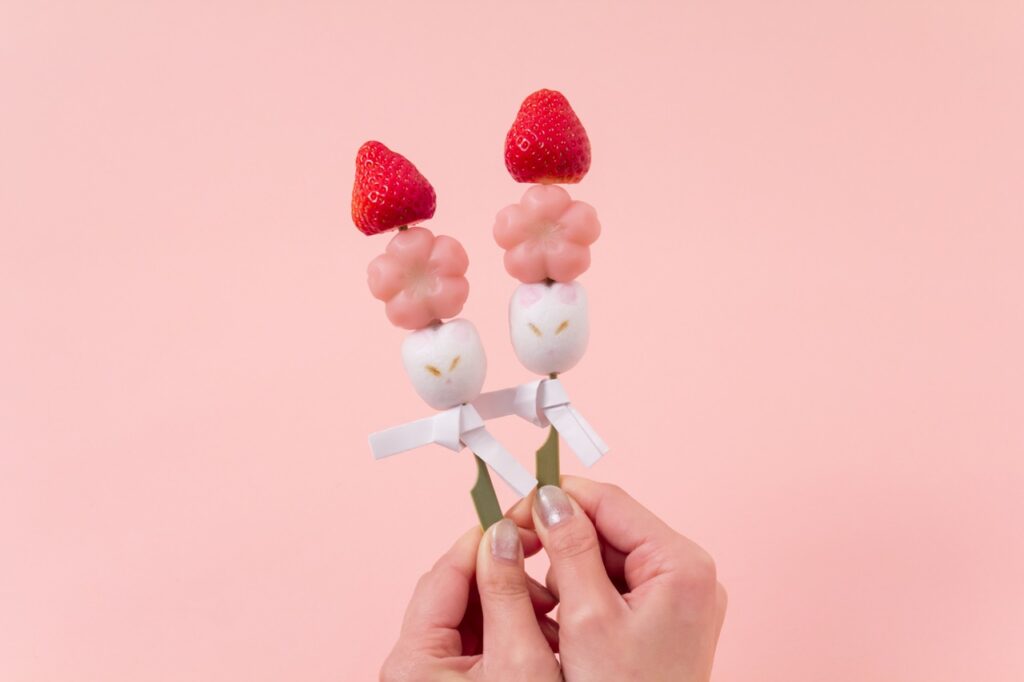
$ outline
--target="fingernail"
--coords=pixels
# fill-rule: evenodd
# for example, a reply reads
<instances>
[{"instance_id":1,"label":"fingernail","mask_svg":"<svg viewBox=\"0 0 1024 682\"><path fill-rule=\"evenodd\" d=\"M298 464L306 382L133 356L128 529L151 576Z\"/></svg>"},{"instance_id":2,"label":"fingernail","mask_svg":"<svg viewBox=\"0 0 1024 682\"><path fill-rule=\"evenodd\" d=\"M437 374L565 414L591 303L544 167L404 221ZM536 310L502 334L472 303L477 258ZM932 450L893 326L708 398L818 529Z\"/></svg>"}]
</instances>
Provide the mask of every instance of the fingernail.
<instances>
[{"instance_id":1,"label":"fingernail","mask_svg":"<svg viewBox=\"0 0 1024 682\"><path fill-rule=\"evenodd\" d=\"M573 515L573 510L569 499L562 489L552 485L547 485L540 488L537 492L535 500L535 506L545 526L552 527L564 521Z\"/></svg>"},{"instance_id":2,"label":"fingernail","mask_svg":"<svg viewBox=\"0 0 1024 682\"><path fill-rule=\"evenodd\" d=\"M495 524L491 532L491 545L492 553L496 558L507 561L518 561L521 554L521 545L517 526L511 519L503 519Z\"/></svg>"}]
</instances>

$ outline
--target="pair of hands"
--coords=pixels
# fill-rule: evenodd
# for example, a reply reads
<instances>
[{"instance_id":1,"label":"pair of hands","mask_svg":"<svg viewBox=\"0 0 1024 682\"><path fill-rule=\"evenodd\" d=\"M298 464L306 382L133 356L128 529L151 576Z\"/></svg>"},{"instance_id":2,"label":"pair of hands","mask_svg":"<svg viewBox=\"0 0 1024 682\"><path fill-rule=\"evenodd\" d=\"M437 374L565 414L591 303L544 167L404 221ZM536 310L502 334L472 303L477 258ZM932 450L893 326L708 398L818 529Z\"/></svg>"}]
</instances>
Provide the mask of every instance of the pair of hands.
<instances>
[{"instance_id":1,"label":"pair of hands","mask_svg":"<svg viewBox=\"0 0 1024 682\"><path fill-rule=\"evenodd\" d=\"M407 610L398 642L381 670L382 682L433 680L474 680L583 681L668 680L689 682L709 679L727 601L710 556L693 542L680 535L618 487L566 475L560 488L547 485L512 507L506 518L483 533L477 527L465 533L418 583ZM526 574L523 560L544 548L552 564L544 587ZM558 623L546 615L558 605Z\"/></svg>"}]
</instances>

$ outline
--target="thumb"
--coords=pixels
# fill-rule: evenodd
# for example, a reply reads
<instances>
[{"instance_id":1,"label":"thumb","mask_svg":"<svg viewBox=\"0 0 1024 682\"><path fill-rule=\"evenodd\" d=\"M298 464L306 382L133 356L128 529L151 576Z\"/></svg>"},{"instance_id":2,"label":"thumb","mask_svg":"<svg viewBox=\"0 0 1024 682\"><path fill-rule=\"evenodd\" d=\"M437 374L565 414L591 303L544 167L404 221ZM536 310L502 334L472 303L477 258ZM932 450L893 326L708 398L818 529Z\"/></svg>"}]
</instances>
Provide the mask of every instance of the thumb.
<instances>
[{"instance_id":1,"label":"thumb","mask_svg":"<svg viewBox=\"0 0 1024 682\"><path fill-rule=\"evenodd\" d=\"M599 538L594 526L580 506L559 487L547 485L538 490L534 500L533 513L536 531L549 557L551 566L549 574L558 587L561 604L559 614L568 618L601 617L611 614L625 605L609 577L603 560Z\"/></svg>"},{"instance_id":2,"label":"thumb","mask_svg":"<svg viewBox=\"0 0 1024 682\"><path fill-rule=\"evenodd\" d=\"M553 654L541 629L531 598L524 566L524 556L517 525L509 519L503 519L489 528L479 545L477 559L477 581L484 623L483 659L485 667L497 671L544 669L554 662Z\"/></svg>"}]
</instances>

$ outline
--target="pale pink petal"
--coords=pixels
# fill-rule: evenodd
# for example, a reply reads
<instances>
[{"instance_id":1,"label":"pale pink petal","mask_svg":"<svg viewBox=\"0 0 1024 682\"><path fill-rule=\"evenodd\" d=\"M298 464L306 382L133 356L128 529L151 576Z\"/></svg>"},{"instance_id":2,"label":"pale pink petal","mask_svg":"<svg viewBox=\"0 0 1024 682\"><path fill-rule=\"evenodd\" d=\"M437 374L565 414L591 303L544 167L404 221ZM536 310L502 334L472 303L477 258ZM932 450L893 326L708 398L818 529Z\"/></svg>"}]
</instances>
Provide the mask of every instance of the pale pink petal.
<instances>
[{"instance_id":1,"label":"pale pink petal","mask_svg":"<svg viewBox=\"0 0 1024 682\"><path fill-rule=\"evenodd\" d=\"M468 255L459 241L446 235L441 235L436 238L428 263L433 271L442 276L460 276L466 273L469 263Z\"/></svg>"},{"instance_id":2,"label":"pale pink petal","mask_svg":"<svg viewBox=\"0 0 1024 682\"><path fill-rule=\"evenodd\" d=\"M511 276L525 283L535 283L543 281L548 277L543 246L536 239L521 243L513 248L506 251L504 258L504 264L507 271Z\"/></svg>"},{"instance_id":3,"label":"pale pink petal","mask_svg":"<svg viewBox=\"0 0 1024 682\"><path fill-rule=\"evenodd\" d=\"M570 207L560 217L559 222L563 227L566 239L577 244L588 246L598 239L601 229L596 210L590 205L581 201L574 201Z\"/></svg>"},{"instance_id":4,"label":"pale pink petal","mask_svg":"<svg viewBox=\"0 0 1024 682\"><path fill-rule=\"evenodd\" d=\"M467 278L460 276L438 277L438 283L434 290L426 298L427 303L435 319L451 318L457 316L461 311L469 293L469 284Z\"/></svg>"},{"instance_id":5,"label":"pale pink petal","mask_svg":"<svg viewBox=\"0 0 1024 682\"><path fill-rule=\"evenodd\" d=\"M390 322L399 327L412 330L423 328L432 322L436 318L427 301L423 296L414 294L407 290L402 290L386 303L385 312Z\"/></svg>"},{"instance_id":6,"label":"pale pink petal","mask_svg":"<svg viewBox=\"0 0 1024 682\"><path fill-rule=\"evenodd\" d=\"M506 249L512 248L528 237L527 227L530 220L520 204L512 204L502 209L496 216L493 232L496 241L501 248Z\"/></svg>"},{"instance_id":7,"label":"pale pink petal","mask_svg":"<svg viewBox=\"0 0 1024 682\"><path fill-rule=\"evenodd\" d=\"M590 264L590 252L589 247L563 241L557 251L549 251L546 255L547 276L558 282L568 282L575 279L586 271Z\"/></svg>"},{"instance_id":8,"label":"pale pink petal","mask_svg":"<svg viewBox=\"0 0 1024 682\"><path fill-rule=\"evenodd\" d=\"M567 191L558 185L533 185L526 192L521 199L520 203L533 221L542 221L555 222L562 215L572 202L571 197Z\"/></svg>"},{"instance_id":9,"label":"pale pink petal","mask_svg":"<svg viewBox=\"0 0 1024 682\"><path fill-rule=\"evenodd\" d=\"M420 266L425 265L429 257L435 241L434 235L427 228L417 227L411 227L396 234L386 248L386 252L395 258L402 266Z\"/></svg>"},{"instance_id":10,"label":"pale pink petal","mask_svg":"<svg viewBox=\"0 0 1024 682\"><path fill-rule=\"evenodd\" d=\"M386 253L378 256L367 266L367 279L372 295L379 300L386 301L395 296L402 288L404 281L404 269L396 259Z\"/></svg>"}]
</instances>

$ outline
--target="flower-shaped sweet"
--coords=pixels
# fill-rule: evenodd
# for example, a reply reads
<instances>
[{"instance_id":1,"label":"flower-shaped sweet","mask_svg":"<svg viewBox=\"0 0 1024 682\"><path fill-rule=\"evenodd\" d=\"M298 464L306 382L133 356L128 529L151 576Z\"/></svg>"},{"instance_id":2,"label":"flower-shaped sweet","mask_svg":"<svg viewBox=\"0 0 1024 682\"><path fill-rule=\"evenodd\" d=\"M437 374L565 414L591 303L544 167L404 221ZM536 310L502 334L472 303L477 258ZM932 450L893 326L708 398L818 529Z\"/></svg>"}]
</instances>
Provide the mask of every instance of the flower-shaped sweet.
<instances>
[{"instance_id":1,"label":"flower-shaped sweet","mask_svg":"<svg viewBox=\"0 0 1024 682\"><path fill-rule=\"evenodd\" d=\"M505 250L504 265L509 274L524 283L537 283L548 279L560 282L569 282L585 272L590 264L590 246L598 237L601 229L595 209L587 203L573 200L565 189L556 185L536 185L528 189L518 204L508 205L497 214L493 230L496 241Z\"/></svg>"},{"instance_id":2,"label":"flower-shaped sweet","mask_svg":"<svg viewBox=\"0 0 1024 682\"><path fill-rule=\"evenodd\" d=\"M444 235L435 237L430 230L420 227L413 227L397 233L387 246L385 251L368 265L368 285L374 297L385 302L387 318L395 325L407 329L420 329L437 320L454 317L460 312L468 296L469 284L464 275L468 267L468 257L462 245L454 238Z\"/></svg>"}]
</instances>

